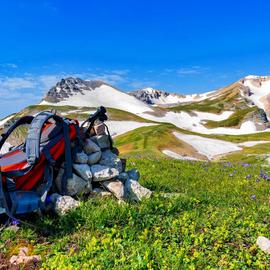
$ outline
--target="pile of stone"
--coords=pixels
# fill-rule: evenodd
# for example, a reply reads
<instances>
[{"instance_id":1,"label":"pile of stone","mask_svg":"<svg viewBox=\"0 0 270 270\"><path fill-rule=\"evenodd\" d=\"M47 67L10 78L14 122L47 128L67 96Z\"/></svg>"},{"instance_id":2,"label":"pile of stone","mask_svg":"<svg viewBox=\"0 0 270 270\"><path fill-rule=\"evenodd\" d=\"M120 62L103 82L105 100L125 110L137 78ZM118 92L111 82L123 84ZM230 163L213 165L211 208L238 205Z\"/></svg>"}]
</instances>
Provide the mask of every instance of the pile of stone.
<instances>
[{"instance_id":1,"label":"pile of stone","mask_svg":"<svg viewBox=\"0 0 270 270\"><path fill-rule=\"evenodd\" d=\"M75 160L73 164L73 176L71 179L67 179L66 188L66 195L62 196L57 193L51 194L50 199L53 204L53 209L57 214L62 215L71 209L78 206L79 202L73 198L76 198L81 195L94 196L98 195L105 196L112 195L121 202L128 201L134 201L138 202L145 198L149 198L153 192L139 184L140 173L136 168L128 171L125 170L125 162L119 158L117 149L111 149L110 138L106 131L105 127L103 123L100 123L94 126L94 134L89 138L84 139L83 151L76 154ZM61 190L62 177L64 173L64 165L63 163L55 180L55 183L58 190Z\"/></svg>"}]
</instances>

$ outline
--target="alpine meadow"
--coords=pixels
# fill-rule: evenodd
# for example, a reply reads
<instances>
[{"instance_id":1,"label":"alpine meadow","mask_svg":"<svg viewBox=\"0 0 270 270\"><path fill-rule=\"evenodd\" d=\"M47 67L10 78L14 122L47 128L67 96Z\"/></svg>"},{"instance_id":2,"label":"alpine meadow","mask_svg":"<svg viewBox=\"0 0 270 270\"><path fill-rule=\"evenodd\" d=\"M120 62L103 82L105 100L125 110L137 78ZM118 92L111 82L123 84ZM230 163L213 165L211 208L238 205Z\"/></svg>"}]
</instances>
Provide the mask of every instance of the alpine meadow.
<instances>
[{"instance_id":1,"label":"alpine meadow","mask_svg":"<svg viewBox=\"0 0 270 270\"><path fill-rule=\"evenodd\" d=\"M270 269L270 71L269 2L264 0L254 1L181 1L171 0L165 1L113 1L107 0L79 1L47 0L41 1L11 0L0 3L1 50L0 57L0 270L13 269L97 270L110 269L122 270L161 269L169 270L226 269Z\"/></svg>"}]
</instances>

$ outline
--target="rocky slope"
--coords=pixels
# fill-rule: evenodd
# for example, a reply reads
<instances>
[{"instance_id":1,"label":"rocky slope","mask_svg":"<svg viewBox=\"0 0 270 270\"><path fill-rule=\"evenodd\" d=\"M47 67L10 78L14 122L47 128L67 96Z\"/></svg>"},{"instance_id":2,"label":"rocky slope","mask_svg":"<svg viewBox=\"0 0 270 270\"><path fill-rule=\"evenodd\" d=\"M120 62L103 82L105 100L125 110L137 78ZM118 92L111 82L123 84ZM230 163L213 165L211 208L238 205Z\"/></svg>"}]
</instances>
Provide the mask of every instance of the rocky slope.
<instances>
[{"instance_id":1,"label":"rocky slope","mask_svg":"<svg viewBox=\"0 0 270 270\"><path fill-rule=\"evenodd\" d=\"M160 90L158 90L148 87L149 88L145 88L135 91L129 93L129 94L146 103L150 105L162 105L175 104L179 103L181 99L182 99L186 96L178 94L172 94L168 92Z\"/></svg>"},{"instance_id":2,"label":"rocky slope","mask_svg":"<svg viewBox=\"0 0 270 270\"><path fill-rule=\"evenodd\" d=\"M77 94L83 94L84 91L93 91L97 88L103 86L101 85L105 85L109 86L109 85L102 81L97 80L91 81L81 80L83 79L77 78L69 77L65 79L63 79L48 91L43 100L47 102L55 103L60 102L65 99L67 99Z\"/></svg>"},{"instance_id":3,"label":"rocky slope","mask_svg":"<svg viewBox=\"0 0 270 270\"><path fill-rule=\"evenodd\" d=\"M168 106L176 105L178 104L190 102L197 102L211 97L214 92L210 92L202 94L183 95L183 94L170 93L166 91L154 89L150 87L147 87L142 89L130 92L129 93L129 94L146 103L147 104L151 105Z\"/></svg>"}]
</instances>

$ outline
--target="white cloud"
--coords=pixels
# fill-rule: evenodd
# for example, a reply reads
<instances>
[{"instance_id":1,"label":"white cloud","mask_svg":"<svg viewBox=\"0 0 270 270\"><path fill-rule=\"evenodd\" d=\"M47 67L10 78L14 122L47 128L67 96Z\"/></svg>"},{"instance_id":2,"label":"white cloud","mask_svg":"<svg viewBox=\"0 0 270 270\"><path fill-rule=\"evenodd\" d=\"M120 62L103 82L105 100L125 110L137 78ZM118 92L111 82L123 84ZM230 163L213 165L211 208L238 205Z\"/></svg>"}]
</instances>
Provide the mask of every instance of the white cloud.
<instances>
[{"instance_id":1,"label":"white cloud","mask_svg":"<svg viewBox=\"0 0 270 270\"><path fill-rule=\"evenodd\" d=\"M85 73L71 74L65 73L53 74L35 75L28 73L23 76L10 76L0 77L0 95L1 97L5 96L14 98L15 96L24 95L26 90L30 92L35 93L34 97L42 97L44 91L47 91L63 78L70 77L70 76L77 77L87 80L101 80L108 83L113 85L115 84L127 82L124 74L129 71L125 70L117 70L112 72L100 73Z\"/></svg>"},{"instance_id":2,"label":"white cloud","mask_svg":"<svg viewBox=\"0 0 270 270\"><path fill-rule=\"evenodd\" d=\"M194 66L190 67L182 67L176 70L177 74L180 75L194 75L201 74L208 70L208 68L199 66Z\"/></svg>"},{"instance_id":3,"label":"white cloud","mask_svg":"<svg viewBox=\"0 0 270 270\"><path fill-rule=\"evenodd\" d=\"M17 69L18 67L16 64L12 63L2 63L4 64L0 64L0 67L4 68L8 68Z\"/></svg>"},{"instance_id":4,"label":"white cloud","mask_svg":"<svg viewBox=\"0 0 270 270\"><path fill-rule=\"evenodd\" d=\"M179 69L175 72L177 72L177 74L182 75L188 75L201 74L205 69L206 68L202 68L199 66L193 66L191 67L183 67Z\"/></svg>"},{"instance_id":5,"label":"white cloud","mask_svg":"<svg viewBox=\"0 0 270 270\"><path fill-rule=\"evenodd\" d=\"M66 77L62 75L42 75L38 77L37 78L37 79L45 90L47 89L48 90L53 86L63 77Z\"/></svg>"},{"instance_id":6,"label":"white cloud","mask_svg":"<svg viewBox=\"0 0 270 270\"><path fill-rule=\"evenodd\" d=\"M137 80L135 81L131 81L129 84L130 87L138 89L149 87L157 87L158 85L158 83L153 81L147 80Z\"/></svg>"},{"instance_id":7,"label":"white cloud","mask_svg":"<svg viewBox=\"0 0 270 270\"><path fill-rule=\"evenodd\" d=\"M0 78L0 89L4 89L11 90L27 88L34 88L36 85L35 80L34 82L33 78L15 77L4 77Z\"/></svg>"}]
</instances>

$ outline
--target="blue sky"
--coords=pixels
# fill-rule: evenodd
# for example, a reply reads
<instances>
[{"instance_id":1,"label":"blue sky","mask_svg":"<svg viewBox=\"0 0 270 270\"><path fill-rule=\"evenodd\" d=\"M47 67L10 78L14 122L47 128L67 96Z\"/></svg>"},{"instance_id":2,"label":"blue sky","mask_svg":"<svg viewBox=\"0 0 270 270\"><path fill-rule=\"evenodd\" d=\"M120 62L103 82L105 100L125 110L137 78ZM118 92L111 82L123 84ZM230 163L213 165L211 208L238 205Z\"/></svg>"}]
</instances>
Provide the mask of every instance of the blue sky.
<instances>
[{"instance_id":1,"label":"blue sky","mask_svg":"<svg viewBox=\"0 0 270 270\"><path fill-rule=\"evenodd\" d=\"M224 1L196 0L162 0L78 0L74 1L64 0L7 0L0 3L0 107L0 116L19 110L25 106L39 101L46 91L59 79L71 75L78 76L84 79L102 79L124 90L129 90L150 86L175 92L186 93L202 92L218 88L249 74L270 75L270 32L270 1L228 0Z\"/></svg>"}]
</instances>

